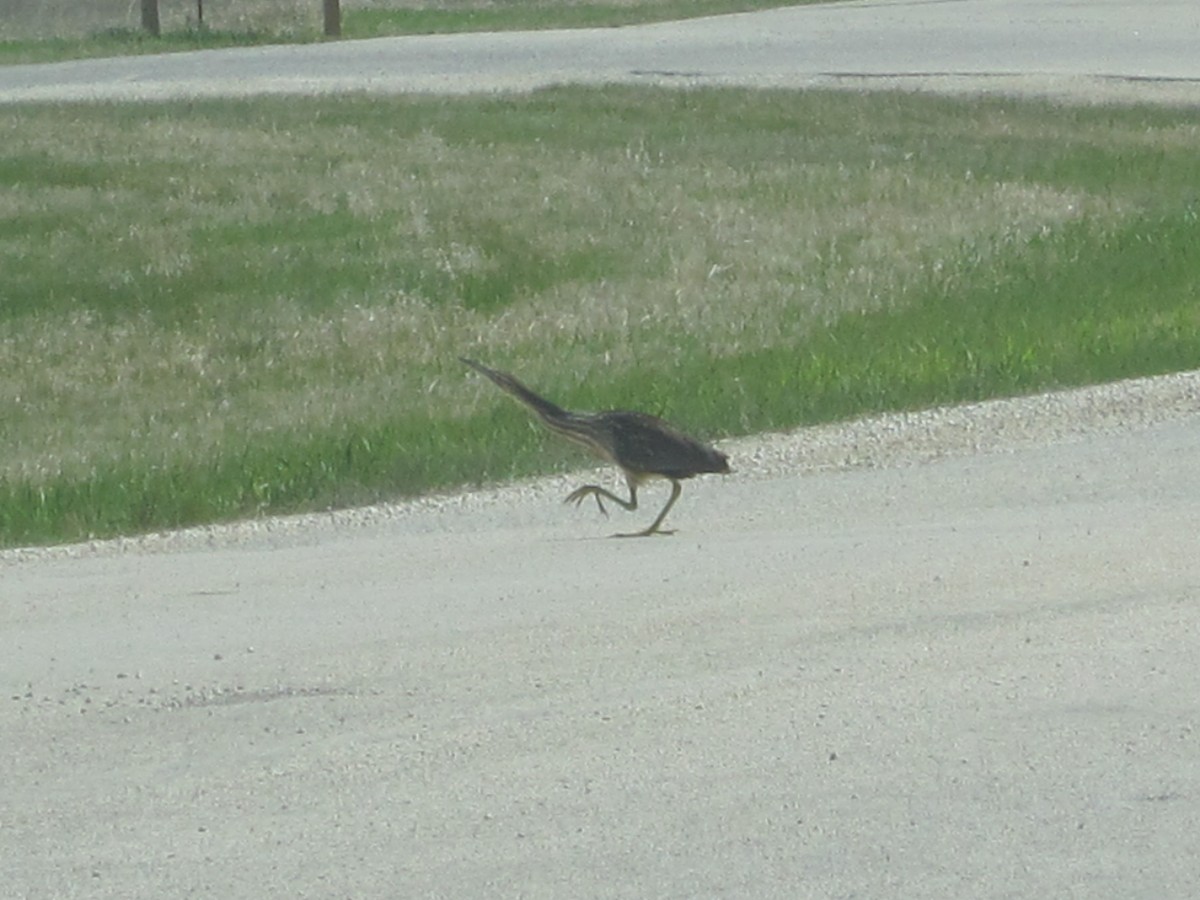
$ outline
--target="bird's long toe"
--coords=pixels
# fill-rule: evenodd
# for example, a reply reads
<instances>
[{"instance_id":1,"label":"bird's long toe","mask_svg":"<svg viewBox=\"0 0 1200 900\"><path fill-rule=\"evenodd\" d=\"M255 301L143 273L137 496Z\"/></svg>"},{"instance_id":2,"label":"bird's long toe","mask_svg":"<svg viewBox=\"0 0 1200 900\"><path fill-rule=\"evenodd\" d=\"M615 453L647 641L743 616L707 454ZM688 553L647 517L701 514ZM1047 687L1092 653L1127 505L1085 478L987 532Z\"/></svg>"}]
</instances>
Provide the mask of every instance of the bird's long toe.
<instances>
[{"instance_id":1,"label":"bird's long toe","mask_svg":"<svg viewBox=\"0 0 1200 900\"><path fill-rule=\"evenodd\" d=\"M607 511L603 504L602 499L598 490L595 486L585 485L573 491L565 498L564 503L572 503L578 508L588 496L593 496L601 513L607 516Z\"/></svg>"}]
</instances>

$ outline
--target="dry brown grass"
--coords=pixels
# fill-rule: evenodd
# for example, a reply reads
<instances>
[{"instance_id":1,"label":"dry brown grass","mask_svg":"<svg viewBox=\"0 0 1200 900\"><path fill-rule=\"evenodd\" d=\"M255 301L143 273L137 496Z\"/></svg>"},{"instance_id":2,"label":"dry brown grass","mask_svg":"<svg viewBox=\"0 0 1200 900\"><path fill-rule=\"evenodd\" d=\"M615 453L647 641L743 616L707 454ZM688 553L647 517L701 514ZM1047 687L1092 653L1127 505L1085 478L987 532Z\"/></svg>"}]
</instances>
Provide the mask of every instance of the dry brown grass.
<instances>
[{"instance_id":1,"label":"dry brown grass","mask_svg":"<svg viewBox=\"0 0 1200 900\"><path fill-rule=\"evenodd\" d=\"M982 255L1084 215L1113 214L1112 201L1043 185L939 176L914 159L852 167L827 158L779 157L739 166L715 136L711 153L648 150L637 142L586 149L449 141L429 128L400 136L386 126L346 125L297 130L298 121L243 120L231 109L229 115L157 115L137 124L81 112L66 129L51 124L61 116L47 110L7 132L10 151L83 168L105 161L120 173L87 186L11 186L4 195L11 216L77 223L8 244L9 259L92 260L95 267L81 274L109 294L198 289L199 313L186 324L148 312L99 315L80 294L67 314L32 315L7 323L3 372L9 373L11 435L0 473L35 480L151 448L157 460L209 454L234 435L296 425L315 430L378 417L382 397L390 413L434 414L456 406L454 391L441 380L445 365L464 352L526 361L526 376L546 382L560 379L565 365L583 382L596 367L623 369L651 357L666 365L702 345L709 354L732 355L799 339L814 325L888 306L941 266L953 266L966 246ZM281 240L222 246L211 235L326 216L340 213L372 236L350 259L330 260L328 285L279 283L281 293L214 297L200 280L219 252L239 254L248 270L270 272L302 250ZM486 244L498 227L509 245L546 261L567 258L585 248L618 262L608 271L568 273L493 309L474 309L454 297L455 286L505 276L499 269L514 264ZM357 295L340 282L347 269L424 271L449 297L388 283L386 275Z\"/></svg>"}]
</instances>

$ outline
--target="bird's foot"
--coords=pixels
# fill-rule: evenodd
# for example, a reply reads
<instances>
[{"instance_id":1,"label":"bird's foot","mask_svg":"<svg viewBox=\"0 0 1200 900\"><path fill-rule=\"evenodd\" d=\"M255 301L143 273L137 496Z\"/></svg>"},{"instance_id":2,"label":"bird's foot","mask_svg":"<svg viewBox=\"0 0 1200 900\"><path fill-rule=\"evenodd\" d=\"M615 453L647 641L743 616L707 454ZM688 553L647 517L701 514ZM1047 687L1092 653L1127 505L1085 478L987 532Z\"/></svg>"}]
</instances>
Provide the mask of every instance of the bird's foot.
<instances>
[{"instance_id":1,"label":"bird's foot","mask_svg":"<svg viewBox=\"0 0 1200 900\"><path fill-rule=\"evenodd\" d=\"M599 490L595 485L584 485L571 492L564 500L564 503L572 503L578 508L589 495L594 497L601 513L607 517L608 515L607 511L603 504Z\"/></svg>"}]
</instances>

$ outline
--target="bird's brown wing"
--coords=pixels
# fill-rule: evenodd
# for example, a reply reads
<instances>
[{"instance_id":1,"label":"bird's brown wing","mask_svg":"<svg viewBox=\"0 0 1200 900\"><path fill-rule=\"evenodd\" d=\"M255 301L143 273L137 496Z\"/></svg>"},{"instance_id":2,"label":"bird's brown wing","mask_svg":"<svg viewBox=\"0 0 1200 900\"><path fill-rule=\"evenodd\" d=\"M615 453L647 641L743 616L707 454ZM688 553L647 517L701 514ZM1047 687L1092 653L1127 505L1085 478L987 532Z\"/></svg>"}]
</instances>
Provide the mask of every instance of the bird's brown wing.
<instances>
[{"instance_id":1,"label":"bird's brown wing","mask_svg":"<svg viewBox=\"0 0 1200 900\"><path fill-rule=\"evenodd\" d=\"M638 473L650 473L677 479L685 479L701 473L723 473L729 471L728 462L725 455L681 432L655 416L631 411L613 411L599 414L611 427L614 439L613 454L616 461L625 468Z\"/></svg>"}]
</instances>

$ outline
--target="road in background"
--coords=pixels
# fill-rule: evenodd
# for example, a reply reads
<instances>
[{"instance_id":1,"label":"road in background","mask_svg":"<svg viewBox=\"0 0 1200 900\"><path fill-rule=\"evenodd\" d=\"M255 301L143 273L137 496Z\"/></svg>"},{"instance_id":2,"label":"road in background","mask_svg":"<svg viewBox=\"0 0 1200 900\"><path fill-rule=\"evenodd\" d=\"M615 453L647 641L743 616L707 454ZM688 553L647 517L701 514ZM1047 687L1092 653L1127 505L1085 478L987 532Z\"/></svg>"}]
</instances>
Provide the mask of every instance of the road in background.
<instances>
[{"instance_id":1,"label":"road in background","mask_svg":"<svg viewBox=\"0 0 1200 900\"><path fill-rule=\"evenodd\" d=\"M165 99L170 97L342 91L464 91L536 87L559 83L645 82L763 85L858 85L863 76L876 85L927 86L958 90L982 88L1087 94L1114 89L1126 95L1130 78L1143 94L1151 87L1179 102L1200 102L1200 4L1192 0L1087 0L879 0L780 9L773 11L622 28L398 37L349 42L231 49L0 68L0 101L47 99Z\"/></svg>"}]
</instances>

